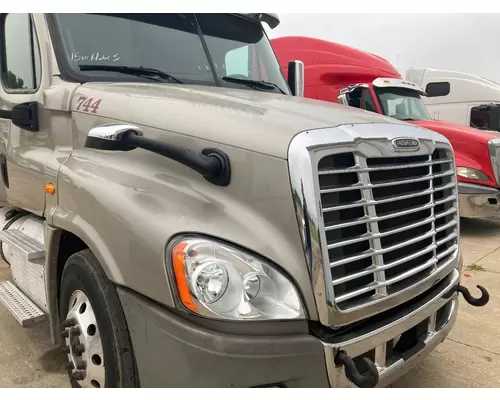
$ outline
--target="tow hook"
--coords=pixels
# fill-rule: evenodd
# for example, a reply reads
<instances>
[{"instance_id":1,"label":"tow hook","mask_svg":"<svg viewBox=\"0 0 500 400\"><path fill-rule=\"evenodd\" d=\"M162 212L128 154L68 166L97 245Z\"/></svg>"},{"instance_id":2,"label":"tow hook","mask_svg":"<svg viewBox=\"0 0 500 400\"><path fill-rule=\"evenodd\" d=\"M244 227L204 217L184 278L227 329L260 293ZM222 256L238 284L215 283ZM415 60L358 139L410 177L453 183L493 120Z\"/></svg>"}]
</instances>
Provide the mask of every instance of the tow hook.
<instances>
[{"instance_id":1,"label":"tow hook","mask_svg":"<svg viewBox=\"0 0 500 400\"><path fill-rule=\"evenodd\" d=\"M481 307L485 305L489 302L490 297L488 292L483 286L477 285L477 287L481 292L482 296L479 298L474 298L466 287L459 284L456 287L457 292L461 293L466 301L471 305L477 307Z\"/></svg>"},{"instance_id":2,"label":"tow hook","mask_svg":"<svg viewBox=\"0 0 500 400\"><path fill-rule=\"evenodd\" d=\"M367 370L363 375L358 370L352 358L348 356L345 351L341 350L336 355L334 361L337 366L344 366L346 376L348 380L358 387L363 388L373 388L378 384L379 380L379 373L377 368L373 362L364 356L362 361L366 364Z\"/></svg>"}]
</instances>

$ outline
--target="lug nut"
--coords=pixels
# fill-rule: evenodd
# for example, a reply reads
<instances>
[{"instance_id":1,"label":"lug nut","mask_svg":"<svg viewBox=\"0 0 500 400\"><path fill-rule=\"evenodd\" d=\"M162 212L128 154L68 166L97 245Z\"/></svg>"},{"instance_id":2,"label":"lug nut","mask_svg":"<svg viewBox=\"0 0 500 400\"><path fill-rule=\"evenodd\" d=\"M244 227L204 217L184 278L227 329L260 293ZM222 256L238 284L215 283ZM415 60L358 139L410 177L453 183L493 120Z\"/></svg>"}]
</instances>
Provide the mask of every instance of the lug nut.
<instances>
[{"instance_id":1,"label":"lug nut","mask_svg":"<svg viewBox=\"0 0 500 400\"><path fill-rule=\"evenodd\" d=\"M71 362L67 364L65 368L69 371L74 369L74 365L73 362Z\"/></svg>"},{"instance_id":2,"label":"lug nut","mask_svg":"<svg viewBox=\"0 0 500 400\"><path fill-rule=\"evenodd\" d=\"M66 319L68 320L63 321L62 326L65 328L75 326L77 322L76 319L72 318Z\"/></svg>"},{"instance_id":3,"label":"lug nut","mask_svg":"<svg viewBox=\"0 0 500 400\"><path fill-rule=\"evenodd\" d=\"M75 346L74 346L73 350L78 356L82 355L83 352L85 352L85 346L83 344L79 344Z\"/></svg>"},{"instance_id":4,"label":"lug nut","mask_svg":"<svg viewBox=\"0 0 500 400\"><path fill-rule=\"evenodd\" d=\"M79 327L74 327L70 328L70 335L75 336L79 336L81 333L81 331Z\"/></svg>"},{"instance_id":5,"label":"lug nut","mask_svg":"<svg viewBox=\"0 0 500 400\"><path fill-rule=\"evenodd\" d=\"M82 371L76 371L72 373L72 378L76 380L83 380L85 377L85 373Z\"/></svg>"},{"instance_id":6,"label":"lug nut","mask_svg":"<svg viewBox=\"0 0 500 400\"><path fill-rule=\"evenodd\" d=\"M63 330L61 333L61 337L64 338L70 337L69 336L69 332L67 330Z\"/></svg>"},{"instance_id":7,"label":"lug nut","mask_svg":"<svg viewBox=\"0 0 500 400\"><path fill-rule=\"evenodd\" d=\"M61 353L65 354L69 354L70 352L70 348L67 346L65 346L61 348Z\"/></svg>"},{"instance_id":8,"label":"lug nut","mask_svg":"<svg viewBox=\"0 0 500 400\"><path fill-rule=\"evenodd\" d=\"M78 361L76 364L76 368L79 370L85 370L86 368L86 362L84 361Z\"/></svg>"}]
</instances>

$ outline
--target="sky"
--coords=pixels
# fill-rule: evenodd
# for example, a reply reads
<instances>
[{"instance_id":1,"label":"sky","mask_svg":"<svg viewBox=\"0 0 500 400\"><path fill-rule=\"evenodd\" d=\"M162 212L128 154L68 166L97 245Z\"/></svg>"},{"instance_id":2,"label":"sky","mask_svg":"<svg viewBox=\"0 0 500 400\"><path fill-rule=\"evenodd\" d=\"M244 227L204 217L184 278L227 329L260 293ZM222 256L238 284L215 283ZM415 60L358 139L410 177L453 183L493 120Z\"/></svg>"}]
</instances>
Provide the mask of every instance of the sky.
<instances>
[{"instance_id":1,"label":"sky","mask_svg":"<svg viewBox=\"0 0 500 400\"><path fill-rule=\"evenodd\" d=\"M374 53L385 58L399 70L403 76L409 68L431 68L452 70L474 74L500 83L500 14L291 14L279 13L281 24L273 30L266 29L270 38L294 35L314 37L339 43Z\"/></svg>"}]
</instances>

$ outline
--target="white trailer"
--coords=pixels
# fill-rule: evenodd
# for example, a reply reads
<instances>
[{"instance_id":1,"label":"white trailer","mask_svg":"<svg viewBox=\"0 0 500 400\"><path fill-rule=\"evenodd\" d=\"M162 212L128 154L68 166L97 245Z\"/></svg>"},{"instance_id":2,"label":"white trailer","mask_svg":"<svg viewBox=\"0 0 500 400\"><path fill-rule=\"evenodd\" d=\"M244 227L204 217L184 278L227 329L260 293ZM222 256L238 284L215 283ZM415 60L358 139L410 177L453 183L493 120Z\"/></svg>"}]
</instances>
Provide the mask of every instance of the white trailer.
<instances>
[{"instance_id":1,"label":"white trailer","mask_svg":"<svg viewBox=\"0 0 500 400\"><path fill-rule=\"evenodd\" d=\"M434 119L451 122L485 130L500 131L500 84L484 78L461 72L424 68L416 68L407 70L406 79L418 85L424 89L427 95L423 100Z\"/></svg>"}]
</instances>

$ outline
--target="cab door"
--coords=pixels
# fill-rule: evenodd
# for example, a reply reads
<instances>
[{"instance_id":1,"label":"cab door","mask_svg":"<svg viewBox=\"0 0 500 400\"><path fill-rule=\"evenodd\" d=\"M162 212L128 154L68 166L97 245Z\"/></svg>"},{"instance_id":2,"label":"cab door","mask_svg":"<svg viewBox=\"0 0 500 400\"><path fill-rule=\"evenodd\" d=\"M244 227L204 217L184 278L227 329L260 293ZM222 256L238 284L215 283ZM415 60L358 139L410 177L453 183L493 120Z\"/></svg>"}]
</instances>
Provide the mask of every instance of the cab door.
<instances>
[{"instance_id":1,"label":"cab door","mask_svg":"<svg viewBox=\"0 0 500 400\"><path fill-rule=\"evenodd\" d=\"M49 132L49 114L44 109L44 91L50 86L50 72L43 68L42 60L48 60L47 50L40 38L40 33L47 35L44 16L26 13L0 14L0 36L1 40L0 63L1 82L0 87L0 170L4 196L9 203L38 215L43 215L45 204L44 176L46 163L53 152L53 145ZM16 123L7 115L17 106L31 104L37 110L24 110L21 115L29 115L36 119L31 127Z\"/></svg>"}]
</instances>

